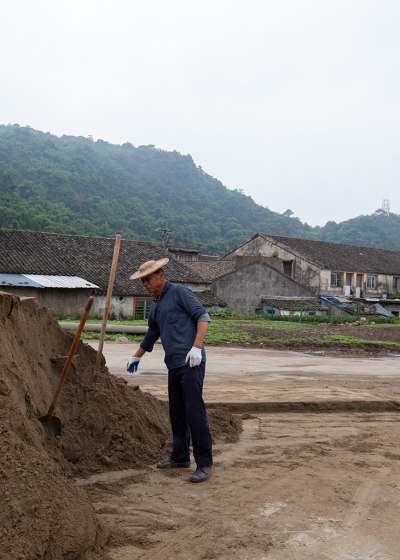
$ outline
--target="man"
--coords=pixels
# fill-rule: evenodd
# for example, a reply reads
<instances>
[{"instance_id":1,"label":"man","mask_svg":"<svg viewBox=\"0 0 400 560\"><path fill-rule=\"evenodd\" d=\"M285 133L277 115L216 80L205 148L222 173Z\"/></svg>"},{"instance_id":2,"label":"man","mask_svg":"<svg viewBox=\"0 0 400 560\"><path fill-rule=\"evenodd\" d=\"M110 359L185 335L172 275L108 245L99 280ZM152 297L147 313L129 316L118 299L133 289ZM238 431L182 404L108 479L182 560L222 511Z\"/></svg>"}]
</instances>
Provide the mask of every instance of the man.
<instances>
[{"instance_id":1,"label":"man","mask_svg":"<svg viewBox=\"0 0 400 560\"><path fill-rule=\"evenodd\" d=\"M190 467L189 441L192 437L193 454L197 465L189 480L193 482L201 482L207 479L211 473L212 465L212 442L202 392L206 360L203 342L206 334L210 317L193 293L186 287L169 282L165 277L162 268L170 259L164 258L156 261L146 261L129 279L141 279L146 290L154 295L148 318L148 330L136 353L128 360L127 371L132 373L137 371L140 359L146 352L151 352L156 341L160 336L165 354L165 362L168 369L168 384L169 410L173 439L173 449L169 458L156 464L159 469Z\"/></svg>"}]
</instances>

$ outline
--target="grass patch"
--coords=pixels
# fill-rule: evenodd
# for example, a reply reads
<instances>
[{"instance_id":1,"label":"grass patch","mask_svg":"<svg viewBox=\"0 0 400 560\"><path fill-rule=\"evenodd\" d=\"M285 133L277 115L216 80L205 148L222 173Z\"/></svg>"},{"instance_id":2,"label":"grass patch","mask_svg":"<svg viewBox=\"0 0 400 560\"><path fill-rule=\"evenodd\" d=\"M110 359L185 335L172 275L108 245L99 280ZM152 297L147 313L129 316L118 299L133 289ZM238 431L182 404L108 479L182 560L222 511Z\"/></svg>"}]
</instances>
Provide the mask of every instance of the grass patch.
<instances>
[{"instance_id":1,"label":"grass patch","mask_svg":"<svg viewBox=\"0 0 400 560\"><path fill-rule=\"evenodd\" d=\"M274 345L279 345L287 347L301 345L313 347L318 346L322 347L333 346L346 346L354 348L377 348L375 347L400 349L400 343L388 341L380 341L360 339L352 337L339 337L332 336L328 338L301 337L286 339L275 339L272 341Z\"/></svg>"},{"instance_id":2,"label":"grass patch","mask_svg":"<svg viewBox=\"0 0 400 560\"><path fill-rule=\"evenodd\" d=\"M140 334L118 333L105 333L104 338L105 341L114 341L118 338L123 336L127 338L131 342L139 342L143 340L144 334ZM96 340L100 339L100 331L96 332L87 331L83 331L80 338L87 340Z\"/></svg>"},{"instance_id":3,"label":"grass patch","mask_svg":"<svg viewBox=\"0 0 400 560\"><path fill-rule=\"evenodd\" d=\"M373 349L384 348L396 350L400 349L400 342L394 341L391 335L391 341L380 340L380 328L387 326L400 328L398 323L383 323L372 325L367 324L362 328L375 329L373 340L364 339L357 336L347 336L347 327L340 327L340 333L321 326L290 321L271 321L270 318L244 315L240 316L229 315L228 317L215 316L211 320L205 340L206 345L234 344L243 345L253 344L290 349L291 346L299 348L326 347L337 347ZM105 341L113 341L122 336L126 337L131 343L139 343L144 339L144 334L120 333L105 333ZM147 321L124 321L110 320L107 324L122 325L147 326ZM100 331L96 332L83 331L82 338L86 340L97 340L100 336ZM91 319L87 322L100 324L101 320ZM66 322L76 322L76 319L69 318ZM354 334L354 326L350 330ZM382 338L388 337L383 333Z\"/></svg>"},{"instance_id":4,"label":"grass patch","mask_svg":"<svg viewBox=\"0 0 400 560\"><path fill-rule=\"evenodd\" d=\"M359 346L373 345L397 347L400 348L400 343L391 341L368 340L342 335L332 335L328 338L336 343L339 343L344 345Z\"/></svg>"},{"instance_id":5,"label":"grass patch","mask_svg":"<svg viewBox=\"0 0 400 560\"><path fill-rule=\"evenodd\" d=\"M258 316L269 320L275 324L285 322L289 322L295 324L308 324L312 325L325 324L329 324L329 319L327 315L309 315L303 314L300 322L300 315L281 315L277 313L273 315L270 313L264 313ZM355 323L360 320L361 319L367 319L367 322L373 322L381 324L400 324L400 319L393 316L388 317L379 315L377 316L370 315L366 316L360 315L360 319L359 319L357 315L332 315L330 324Z\"/></svg>"},{"instance_id":6,"label":"grass patch","mask_svg":"<svg viewBox=\"0 0 400 560\"><path fill-rule=\"evenodd\" d=\"M251 333L222 329L215 332L207 332L205 340L205 344L235 343L262 343L265 339L257 335L252 335Z\"/></svg>"},{"instance_id":7,"label":"grass patch","mask_svg":"<svg viewBox=\"0 0 400 560\"><path fill-rule=\"evenodd\" d=\"M256 318L252 318L240 319L234 319L224 320L220 319L216 320L211 320L209 326L209 330L214 328L219 329L222 327L234 327L239 326L243 327L247 327L270 328L280 328L284 329L297 328L302 328L306 325L299 324L298 322L275 322L265 318Z\"/></svg>"},{"instance_id":8,"label":"grass patch","mask_svg":"<svg viewBox=\"0 0 400 560\"><path fill-rule=\"evenodd\" d=\"M107 324L119 325L138 326L147 326L147 320L107 320ZM80 316L74 318L56 318L57 322L75 323L80 321ZM102 324L102 319L89 318L86 321L86 323L95 324Z\"/></svg>"}]
</instances>

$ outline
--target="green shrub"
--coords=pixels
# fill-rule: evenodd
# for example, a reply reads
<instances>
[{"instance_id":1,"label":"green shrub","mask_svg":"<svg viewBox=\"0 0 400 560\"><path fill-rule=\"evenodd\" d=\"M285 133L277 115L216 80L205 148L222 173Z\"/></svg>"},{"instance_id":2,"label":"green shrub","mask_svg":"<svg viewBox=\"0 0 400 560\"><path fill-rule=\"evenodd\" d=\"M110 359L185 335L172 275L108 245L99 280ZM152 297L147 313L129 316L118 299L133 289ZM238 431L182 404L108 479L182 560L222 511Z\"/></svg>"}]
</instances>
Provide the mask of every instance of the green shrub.
<instances>
[{"instance_id":1,"label":"green shrub","mask_svg":"<svg viewBox=\"0 0 400 560\"><path fill-rule=\"evenodd\" d=\"M210 317L230 318L231 317L240 317L240 314L229 309L225 310L221 310L217 311L213 310L208 311Z\"/></svg>"},{"instance_id":2,"label":"green shrub","mask_svg":"<svg viewBox=\"0 0 400 560\"><path fill-rule=\"evenodd\" d=\"M256 315L259 319L260 317L274 321L284 322L293 322L300 323L300 314L296 315L281 315L277 313L272 314L270 313L261 313ZM395 324L400 322L400 319L393 317L395 316L388 317L379 315L375 316L370 315L364 316L360 315L360 319L365 317L369 323L374 322L377 324ZM308 315L303 313L301 317L301 322L304 323L313 324L328 323L330 318L326 315ZM359 319L357 315L351 316L343 316L331 315L331 324L354 323L358 321Z\"/></svg>"}]
</instances>

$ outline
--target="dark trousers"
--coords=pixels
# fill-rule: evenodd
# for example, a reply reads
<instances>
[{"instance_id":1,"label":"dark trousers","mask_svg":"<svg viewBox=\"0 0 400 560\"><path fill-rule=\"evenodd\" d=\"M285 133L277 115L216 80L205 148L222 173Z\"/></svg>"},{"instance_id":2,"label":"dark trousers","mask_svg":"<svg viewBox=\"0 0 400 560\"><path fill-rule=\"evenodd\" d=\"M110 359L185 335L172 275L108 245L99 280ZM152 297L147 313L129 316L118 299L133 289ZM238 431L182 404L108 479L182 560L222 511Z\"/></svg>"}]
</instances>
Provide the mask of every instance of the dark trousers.
<instances>
[{"instance_id":1,"label":"dark trousers","mask_svg":"<svg viewBox=\"0 0 400 560\"><path fill-rule=\"evenodd\" d=\"M202 394L205 371L205 365L203 361L199 366L191 367L187 365L169 370L168 376L169 413L173 436L173 449L170 459L176 462L185 462L190 460L189 444L191 435L194 458L198 467L212 466L212 444L208 421Z\"/></svg>"}]
</instances>

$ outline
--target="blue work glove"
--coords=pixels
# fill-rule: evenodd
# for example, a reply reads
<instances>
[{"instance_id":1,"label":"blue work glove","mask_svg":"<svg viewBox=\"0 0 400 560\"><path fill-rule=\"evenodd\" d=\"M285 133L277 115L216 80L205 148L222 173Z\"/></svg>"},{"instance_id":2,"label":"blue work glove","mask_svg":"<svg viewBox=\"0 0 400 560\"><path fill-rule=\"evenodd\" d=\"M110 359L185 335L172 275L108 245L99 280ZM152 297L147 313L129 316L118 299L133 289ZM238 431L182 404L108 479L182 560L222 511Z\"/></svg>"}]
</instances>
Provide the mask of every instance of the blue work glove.
<instances>
[{"instance_id":1,"label":"blue work glove","mask_svg":"<svg viewBox=\"0 0 400 560\"><path fill-rule=\"evenodd\" d=\"M137 370L139 365L140 359L139 357L130 357L127 364L127 368L126 368L129 373L135 373Z\"/></svg>"},{"instance_id":2,"label":"blue work glove","mask_svg":"<svg viewBox=\"0 0 400 560\"><path fill-rule=\"evenodd\" d=\"M189 352L186 357L186 364L190 364L190 367L194 367L200 365L200 364L202 360L202 350L199 348L193 346Z\"/></svg>"}]
</instances>

